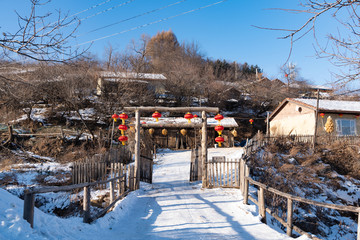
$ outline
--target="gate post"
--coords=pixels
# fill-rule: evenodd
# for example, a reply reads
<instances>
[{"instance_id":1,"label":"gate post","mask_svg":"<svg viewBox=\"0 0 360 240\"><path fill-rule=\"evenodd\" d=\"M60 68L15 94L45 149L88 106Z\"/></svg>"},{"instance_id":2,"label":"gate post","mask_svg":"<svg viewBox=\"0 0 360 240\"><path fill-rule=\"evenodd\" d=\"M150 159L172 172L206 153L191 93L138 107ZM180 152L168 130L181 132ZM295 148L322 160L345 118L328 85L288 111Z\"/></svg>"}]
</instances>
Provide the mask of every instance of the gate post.
<instances>
[{"instance_id":1,"label":"gate post","mask_svg":"<svg viewBox=\"0 0 360 240\"><path fill-rule=\"evenodd\" d=\"M207 148L207 120L206 111L202 111L202 137L201 141L202 161L202 188L206 188L207 186L207 159L208 155Z\"/></svg>"},{"instance_id":2,"label":"gate post","mask_svg":"<svg viewBox=\"0 0 360 240\"><path fill-rule=\"evenodd\" d=\"M135 190L140 188L140 112L141 111L137 110L135 112L135 175Z\"/></svg>"}]
</instances>

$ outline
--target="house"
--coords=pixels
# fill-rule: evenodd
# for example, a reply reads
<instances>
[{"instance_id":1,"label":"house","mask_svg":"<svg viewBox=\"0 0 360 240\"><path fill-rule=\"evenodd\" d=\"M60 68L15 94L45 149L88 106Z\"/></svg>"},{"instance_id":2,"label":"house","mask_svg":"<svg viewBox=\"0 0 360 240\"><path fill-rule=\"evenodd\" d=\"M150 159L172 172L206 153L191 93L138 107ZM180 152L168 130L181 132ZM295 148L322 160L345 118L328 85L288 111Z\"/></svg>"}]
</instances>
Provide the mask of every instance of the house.
<instances>
[{"instance_id":1,"label":"house","mask_svg":"<svg viewBox=\"0 0 360 240\"><path fill-rule=\"evenodd\" d=\"M163 94L165 90L163 85L163 81L167 78L162 74L143 73L129 72L120 72L102 71L98 73L97 80L97 88L96 92L99 97L102 93L107 92L114 92L118 91L118 85L126 82L127 83L142 84L147 86L147 88L151 88L156 94Z\"/></svg>"},{"instance_id":2,"label":"house","mask_svg":"<svg viewBox=\"0 0 360 240\"><path fill-rule=\"evenodd\" d=\"M314 135L315 129L317 99L287 98L273 111L269 117L269 128L271 136L298 135ZM360 101L350 101L328 100L320 99L319 102L317 135L326 135L325 126L328 117L331 116L335 126L333 135L334 134L341 136L348 135L359 135L360 131Z\"/></svg>"}]
</instances>

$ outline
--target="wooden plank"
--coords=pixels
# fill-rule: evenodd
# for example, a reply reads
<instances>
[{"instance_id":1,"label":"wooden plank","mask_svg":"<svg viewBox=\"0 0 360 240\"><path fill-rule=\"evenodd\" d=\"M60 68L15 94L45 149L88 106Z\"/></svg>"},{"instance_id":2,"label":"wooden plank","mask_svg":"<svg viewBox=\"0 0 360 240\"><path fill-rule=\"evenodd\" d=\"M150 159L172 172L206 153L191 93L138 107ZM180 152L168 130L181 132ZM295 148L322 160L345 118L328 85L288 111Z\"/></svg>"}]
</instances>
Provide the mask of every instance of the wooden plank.
<instances>
[{"instance_id":1,"label":"wooden plank","mask_svg":"<svg viewBox=\"0 0 360 240\"><path fill-rule=\"evenodd\" d=\"M358 220L357 235L357 240L360 240L360 210L359 208L358 215Z\"/></svg>"},{"instance_id":2,"label":"wooden plank","mask_svg":"<svg viewBox=\"0 0 360 240\"><path fill-rule=\"evenodd\" d=\"M230 181L230 174L229 167L229 163L228 162L226 163L227 167L227 176L226 174L227 180L227 186L230 187L231 186Z\"/></svg>"},{"instance_id":3,"label":"wooden plank","mask_svg":"<svg viewBox=\"0 0 360 240\"><path fill-rule=\"evenodd\" d=\"M114 181L110 181L110 202L111 204L114 200L115 198L114 195L115 197L114 192L115 194L114 189L115 191L114 186Z\"/></svg>"},{"instance_id":4,"label":"wooden plank","mask_svg":"<svg viewBox=\"0 0 360 240\"><path fill-rule=\"evenodd\" d=\"M90 189L87 185L85 188L84 186L84 191L83 208L83 222L85 223L89 223L91 222L90 211Z\"/></svg>"},{"instance_id":5,"label":"wooden plank","mask_svg":"<svg viewBox=\"0 0 360 240\"><path fill-rule=\"evenodd\" d=\"M217 113L219 112L219 108L215 107L168 107L156 106L154 107L124 107L124 111L128 111L133 112L137 111L146 112L152 112L156 111L163 112L182 112L180 113L189 112L200 112Z\"/></svg>"},{"instance_id":6,"label":"wooden plank","mask_svg":"<svg viewBox=\"0 0 360 240\"><path fill-rule=\"evenodd\" d=\"M264 188L260 187L259 191L258 192L259 209L259 213L261 217L261 221L266 224L266 210L265 201Z\"/></svg>"},{"instance_id":7,"label":"wooden plank","mask_svg":"<svg viewBox=\"0 0 360 240\"><path fill-rule=\"evenodd\" d=\"M248 177L249 177L249 173L250 171L248 166L246 164L245 166L245 176L246 176L244 179L244 192L243 190L244 204L248 205L246 204L248 204L249 192L249 181L248 181L246 177Z\"/></svg>"},{"instance_id":8,"label":"wooden plank","mask_svg":"<svg viewBox=\"0 0 360 240\"><path fill-rule=\"evenodd\" d=\"M275 193L283 197L292 199L292 200L309 204L321 207L330 208L336 210L345 211L356 212L356 213L360 211L360 207L347 206L341 205L332 204L319 202L312 200L299 197L286 193L284 193L276 189L269 187L266 185L258 182L249 177L247 177L250 183L265 189L268 191Z\"/></svg>"},{"instance_id":9,"label":"wooden plank","mask_svg":"<svg viewBox=\"0 0 360 240\"><path fill-rule=\"evenodd\" d=\"M23 215L23 219L24 219L30 224L31 228L33 228L34 222L34 213L35 197L33 193L29 193L28 189L23 192L25 193L24 198L24 204Z\"/></svg>"},{"instance_id":10,"label":"wooden plank","mask_svg":"<svg viewBox=\"0 0 360 240\"><path fill-rule=\"evenodd\" d=\"M139 189L140 185L140 160L140 130L141 126L140 125L140 111L137 109L135 109L135 179L136 177L135 184L135 189ZM129 189L132 190L132 188Z\"/></svg>"},{"instance_id":11,"label":"wooden plank","mask_svg":"<svg viewBox=\"0 0 360 240\"><path fill-rule=\"evenodd\" d=\"M208 160L207 139L208 134L207 133L207 120L206 111L209 112L211 112L211 110L206 108L208 110L202 110L202 129L201 148L202 172L202 187L205 188L207 184L206 182L207 178L206 173L207 173L206 168L207 168L207 164L206 164ZM218 109L219 108L214 108L214 110Z\"/></svg>"},{"instance_id":12,"label":"wooden plank","mask_svg":"<svg viewBox=\"0 0 360 240\"><path fill-rule=\"evenodd\" d=\"M287 220L286 224L287 230L287 235L291 237L292 235L292 231L293 225L292 221L293 215L293 201L291 199L287 199Z\"/></svg>"}]
</instances>

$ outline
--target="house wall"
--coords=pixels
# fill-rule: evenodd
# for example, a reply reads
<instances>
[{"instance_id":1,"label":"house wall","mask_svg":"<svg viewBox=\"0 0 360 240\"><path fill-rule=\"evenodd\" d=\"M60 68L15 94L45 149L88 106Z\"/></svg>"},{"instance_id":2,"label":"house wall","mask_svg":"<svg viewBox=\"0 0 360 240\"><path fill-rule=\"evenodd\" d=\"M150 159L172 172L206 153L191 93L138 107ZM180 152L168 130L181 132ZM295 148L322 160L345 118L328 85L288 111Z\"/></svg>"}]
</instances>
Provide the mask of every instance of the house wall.
<instances>
[{"instance_id":1,"label":"house wall","mask_svg":"<svg viewBox=\"0 0 360 240\"><path fill-rule=\"evenodd\" d=\"M336 135L337 135L336 128L336 119L355 119L356 125L356 135L360 135L360 118L358 119L357 120L354 114L342 114L344 115L340 118L339 114L331 114L325 113L325 115L323 119L320 115L318 121L318 123L317 134L322 135L324 135L328 134L325 130L325 124L329 115L333 119L334 125L334 132L331 134Z\"/></svg>"},{"instance_id":2,"label":"house wall","mask_svg":"<svg viewBox=\"0 0 360 240\"><path fill-rule=\"evenodd\" d=\"M303 107L294 103L288 102L280 112L271 120L270 125L270 135L274 136L289 135L313 135L315 127L315 111L305 107Z\"/></svg>"}]
</instances>

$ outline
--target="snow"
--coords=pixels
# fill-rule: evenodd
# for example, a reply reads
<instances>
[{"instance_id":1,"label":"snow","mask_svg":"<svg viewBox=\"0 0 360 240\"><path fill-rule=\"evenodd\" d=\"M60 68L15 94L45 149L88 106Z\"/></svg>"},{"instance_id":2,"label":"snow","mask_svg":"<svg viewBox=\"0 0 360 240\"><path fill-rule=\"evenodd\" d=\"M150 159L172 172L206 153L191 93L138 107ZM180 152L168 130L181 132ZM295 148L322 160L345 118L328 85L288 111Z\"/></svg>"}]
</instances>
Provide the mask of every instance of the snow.
<instances>
[{"instance_id":1,"label":"snow","mask_svg":"<svg viewBox=\"0 0 360 240\"><path fill-rule=\"evenodd\" d=\"M243 205L241 192L237 189L201 189L201 182L189 183L190 151L178 151L164 150L158 153L154 167L153 184L141 183L141 189L130 193L126 198L116 204L114 210L92 224L85 224L80 217L74 217L63 219L45 213L35 208L34 228L32 230L28 223L22 219L23 201L5 190L0 189L0 240L11 239L111 239L164 239L273 239L281 240L286 239L293 239L276 231L267 225L261 223L257 209L254 205ZM241 156L242 148L218 148L209 150L209 157L224 155L234 158ZM64 200L59 199L54 205L61 205ZM304 240L308 238L303 236L298 238Z\"/></svg>"},{"instance_id":2,"label":"snow","mask_svg":"<svg viewBox=\"0 0 360 240\"><path fill-rule=\"evenodd\" d=\"M319 109L322 110L341 111L359 111L360 113L360 101L346 101L332 100L328 100L320 99L319 102ZM295 98L294 100L311 106L315 108L316 108L317 100L315 99L309 99Z\"/></svg>"},{"instance_id":3,"label":"snow","mask_svg":"<svg viewBox=\"0 0 360 240\"><path fill-rule=\"evenodd\" d=\"M162 74L157 74L145 73L127 72L116 72L102 71L101 73L100 71L100 76L105 78L110 78L112 77L129 79L130 78L140 79L155 80L164 80L167 78ZM107 80L109 79L105 79Z\"/></svg>"},{"instance_id":4,"label":"snow","mask_svg":"<svg viewBox=\"0 0 360 240\"><path fill-rule=\"evenodd\" d=\"M155 124L160 126L158 127L162 127L164 125L181 124L185 124L185 126L188 122L188 120L184 118L178 117L180 118L171 117L161 118L160 117L158 123L154 118L146 117L141 117L140 120L141 124ZM238 127L238 125L235 120L234 118L229 117L225 117L222 121L221 119L220 125L221 125L227 128L232 127ZM219 123L219 122L213 118L207 118L207 123L209 127L214 127L220 124ZM200 117L191 119L191 123L194 123L201 124L201 118Z\"/></svg>"}]
</instances>

